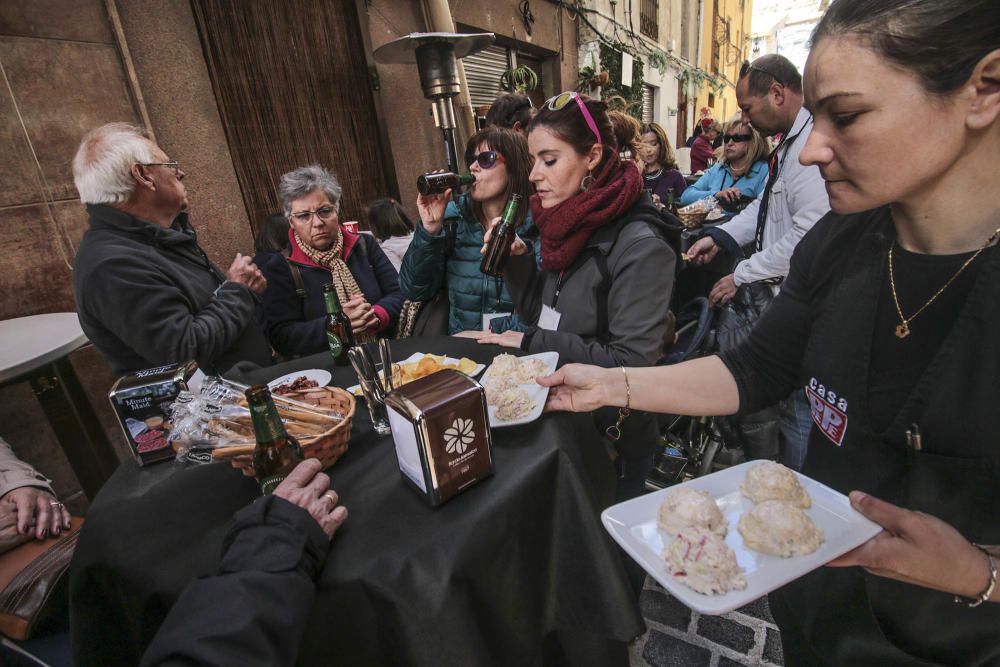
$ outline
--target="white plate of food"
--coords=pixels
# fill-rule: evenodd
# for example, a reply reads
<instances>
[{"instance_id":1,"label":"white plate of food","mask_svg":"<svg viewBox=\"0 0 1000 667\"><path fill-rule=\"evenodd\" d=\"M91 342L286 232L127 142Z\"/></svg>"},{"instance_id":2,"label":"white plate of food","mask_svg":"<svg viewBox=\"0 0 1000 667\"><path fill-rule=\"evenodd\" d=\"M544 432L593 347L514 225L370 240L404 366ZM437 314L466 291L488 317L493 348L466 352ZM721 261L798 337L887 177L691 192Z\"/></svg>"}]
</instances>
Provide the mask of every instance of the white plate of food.
<instances>
[{"instance_id":1,"label":"white plate of food","mask_svg":"<svg viewBox=\"0 0 1000 667\"><path fill-rule=\"evenodd\" d=\"M281 393L282 390L289 390L304 389L314 387L324 387L329 383L332 377L331 373L322 369L308 369L306 370L292 372L268 382L269 389L274 393Z\"/></svg>"},{"instance_id":2,"label":"white plate of food","mask_svg":"<svg viewBox=\"0 0 1000 667\"><path fill-rule=\"evenodd\" d=\"M488 413L491 427L503 427L528 423L538 418L542 412L548 395L549 388L538 385L535 381L535 377L551 374L557 367L559 356L558 352L545 352L519 357L508 354L498 355L484 374L481 383L486 390Z\"/></svg>"},{"instance_id":3,"label":"white plate of food","mask_svg":"<svg viewBox=\"0 0 1000 667\"><path fill-rule=\"evenodd\" d=\"M811 506L800 509L819 531L822 540L812 553L785 557L763 553L748 546L738 527L741 517L755 508L755 503L740 491L749 469L763 462L751 461L612 506L602 513L602 523L618 544L672 595L689 607L703 614L716 615L734 610L825 564L834 558L862 544L883 530L852 508L846 496L808 477L791 471L811 501ZM726 527L724 542L732 551L745 579L745 588L714 594L699 593L681 581L688 574L675 566L673 575L664 554L678 538L659 525L660 507L668 495L681 489L693 489L705 492L715 501ZM690 542L691 530L686 538L681 538L678 547Z\"/></svg>"},{"instance_id":4,"label":"white plate of food","mask_svg":"<svg viewBox=\"0 0 1000 667\"><path fill-rule=\"evenodd\" d=\"M484 370L485 366L465 357L458 359L451 357L426 353L415 353L401 361L394 361L393 365L397 368L397 372L394 376L394 384L399 386L446 368L450 368L462 372L471 377L475 377ZM356 396L362 396L360 385L356 384L346 389ZM381 363L376 363L376 369L381 373Z\"/></svg>"}]
</instances>

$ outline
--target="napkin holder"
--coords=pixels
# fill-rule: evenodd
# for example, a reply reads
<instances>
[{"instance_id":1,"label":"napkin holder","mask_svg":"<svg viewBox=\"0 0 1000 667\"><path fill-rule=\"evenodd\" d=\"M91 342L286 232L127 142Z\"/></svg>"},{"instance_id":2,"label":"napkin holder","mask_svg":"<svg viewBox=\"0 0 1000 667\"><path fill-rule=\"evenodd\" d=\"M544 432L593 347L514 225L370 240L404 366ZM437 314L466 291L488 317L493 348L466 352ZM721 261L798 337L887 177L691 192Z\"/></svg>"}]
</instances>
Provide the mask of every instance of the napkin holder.
<instances>
[{"instance_id":1,"label":"napkin holder","mask_svg":"<svg viewBox=\"0 0 1000 667\"><path fill-rule=\"evenodd\" d=\"M421 495L431 507L437 506L493 474L492 445L484 388L474 380L455 370L445 369L404 385L388 394L385 401L399 466L403 480Z\"/></svg>"},{"instance_id":2,"label":"napkin holder","mask_svg":"<svg viewBox=\"0 0 1000 667\"><path fill-rule=\"evenodd\" d=\"M176 453L167 438L172 425L170 418L170 407L180 392L188 389L188 383L198 367L194 360L137 371L119 378L109 391L109 399L134 457L140 466L153 462L174 458Z\"/></svg>"}]
</instances>

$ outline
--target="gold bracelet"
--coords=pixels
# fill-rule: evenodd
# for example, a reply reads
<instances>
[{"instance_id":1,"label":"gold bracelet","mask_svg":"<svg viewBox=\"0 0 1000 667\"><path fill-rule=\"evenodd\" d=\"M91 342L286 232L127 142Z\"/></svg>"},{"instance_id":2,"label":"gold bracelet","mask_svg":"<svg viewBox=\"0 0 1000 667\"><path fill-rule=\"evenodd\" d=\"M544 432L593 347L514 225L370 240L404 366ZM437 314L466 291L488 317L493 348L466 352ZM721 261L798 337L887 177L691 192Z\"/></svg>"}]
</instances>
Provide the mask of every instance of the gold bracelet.
<instances>
[{"instance_id":1,"label":"gold bracelet","mask_svg":"<svg viewBox=\"0 0 1000 667\"><path fill-rule=\"evenodd\" d=\"M624 421L630 414L631 393L629 380L626 369L623 365L621 369L624 376L626 392L626 403L624 407L619 409L619 414L616 423L606 429L606 435L613 441L617 442L621 437L621 432L620 427Z\"/></svg>"},{"instance_id":2,"label":"gold bracelet","mask_svg":"<svg viewBox=\"0 0 1000 667\"><path fill-rule=\"evenodd\" d=\"M998 573L997 565L993 554L977 543L972 543L972 545L984 553L989 558L990 575L988 583L985 589L970 602L965 602L964 596L954 595L954 603L966 603L968 607L973 608L977 607L989 600L993 593L997 583Z\"/></svg>"}]
</instances>

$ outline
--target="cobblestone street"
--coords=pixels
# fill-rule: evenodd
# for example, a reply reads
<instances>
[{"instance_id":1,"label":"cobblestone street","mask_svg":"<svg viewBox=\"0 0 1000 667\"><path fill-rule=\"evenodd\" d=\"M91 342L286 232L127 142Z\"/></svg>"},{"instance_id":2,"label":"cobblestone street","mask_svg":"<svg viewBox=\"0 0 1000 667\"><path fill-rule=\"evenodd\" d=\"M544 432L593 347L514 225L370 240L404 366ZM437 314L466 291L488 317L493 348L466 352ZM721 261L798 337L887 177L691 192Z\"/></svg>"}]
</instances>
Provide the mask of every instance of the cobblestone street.
<instances>
[{"instance_id":1,"label":"cobblestone street","mask_svg":"<svg viewBox=\"0 0 1000 667\"><path fill-rule=\"evenodd\" d=\"M668 594L658 583L647 577L640 601L647 628L647 632L634 642L630 650L631 667L773 667L783 665L779 633L769 611L766 598L759 599L735 611L719 616L705 616L693 611Z\"/></svg>"}]
</instances>

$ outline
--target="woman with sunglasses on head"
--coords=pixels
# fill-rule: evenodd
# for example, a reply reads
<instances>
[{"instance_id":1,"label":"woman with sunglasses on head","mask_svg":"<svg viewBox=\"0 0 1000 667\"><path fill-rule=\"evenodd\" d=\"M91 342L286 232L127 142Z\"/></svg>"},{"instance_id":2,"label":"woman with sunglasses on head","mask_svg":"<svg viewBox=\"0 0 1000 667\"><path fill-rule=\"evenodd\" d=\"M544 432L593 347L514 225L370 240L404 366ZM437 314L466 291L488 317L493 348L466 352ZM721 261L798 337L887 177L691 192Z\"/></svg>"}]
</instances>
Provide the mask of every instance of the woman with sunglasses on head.
<instances>
[{"instance_id":1,"label":"woman with sunglasses on head","mask_svg":"<svg viewBox=\"0 0 1000 667\"><path fill-rule=\"evenodd\" d=\"M726 220L761 194L767 182L769 149L766 139L753 127L738 120L727 123L723 136L724 155L721 161L710 169L695 183L688 188L680 198L679 204L685 206L709 196L714 196L727 212Z\"/></svg>"},{"instance_id":2,"label":"woman with sunglasses on head","mask_svg":"<svg viewBox=\"0 0 1000 667\"><path fill-rule=\"evenodd\" d=\"M583 362L609 367L654 365L663 355L676 257L665 238L670 232L643 186L640 172L633 162L620 160L605 103L573 93L564 93L546 102L529 124L528 144L535 162L530 175L537 193L529 200L541 237L541 269L526 244L515 238L504 273L523 319L533 324L525 331L481 336L480 342L519 348L528 353L559 351L560 363ZM643 492L658 437L652 415L606 410L595 413L595 422L608 439L620 467L619 497L632 497Z\"/></svg>"},{"instance_id":3,"label":"woman with sunglasses on head","mask_svg":"<svg viewBox=\"0 0 1000 667\"><path fill-rule=\"evenodd\" d=\"M850 497L852 507L885 529L867 542L770 594L770 609L780 629L786 666L1000 665L1000 514L1000 425L996 413L1000 344L1000 173L994 167L1000 146L1000 4L995 0L834 0L816 27L805 71L805 103L815 123L799 161L821 169L832 209L798 243L783 287L741 348L668 368L627 370L630 389L619 370L569 365L544 380L552 409L591 410L600 405L627 405L639 408L681 414L716 415L755 410L784 398L793 387L804 387L811 403L813 425L803 473ZM901 115L919 127L934 128L929 141L900 142L895 130Z\"/></svg>"},{"instance_id":4,"label":"woman with sunglasses on head","mask_svg":"<svg viewBox=\"0 0 1000 667\"><path fill-rule=\"evenodd\" d=\"M641 143L638 153L643 162L643 187L651 193L654 203L666 205L671 199L675 202L679 201L687 186L685 179L678 169L673 150L664 130L658 123L648 123L642 126Z\"/></svg>"},{"instance_id":5,"label":"woman with sunglasses on head","mask_svg":"<svg viewBox=\"0 0 1000 667\"><path fill-rule=\"evenodd\" d=\"M288 224L289 249L284 253L275 253L261 269L268 281L259 312L272 346L280 354L286 356L308 355L329 349L325 327L326 312L322 286L334 283L343 309L350 319L355 337L360 342L375 340L379 336L389 335L402 307L403 297L399 288L396 271L374 237L367 234L356 234L340 226L338 215L342 189L335 175L318 165L312 165L283 174L279 186L279 194Z\"/></svg>"},{"instance_id":6,"label":"woman with sunglasses on head","mask_svg":"<svg viewBox=\"0 0 1000 667\"><path fill-rule=\"evenodd\" d=\"M466 145L465 162L475 179L470 192L450 201L451 189L437 195L418 195L417 202L420 219L400 270L400 285L406 298L415 301L429 301L444 289L449 300L448 331L440 333L457 334L467 331L503 331L523 328L503 280L481 273L480 268L484 232L490 221L500 216L511 195L517 193L525 201L532 191L528 176L530 165L527 144L522 134L510 129L491 127L474 134ZM519 233L532 238L535 233L530 211L522 204L517 213ZM448 238L448 223L453 223L454 237Z\"/></svg>"}]
</instances>

